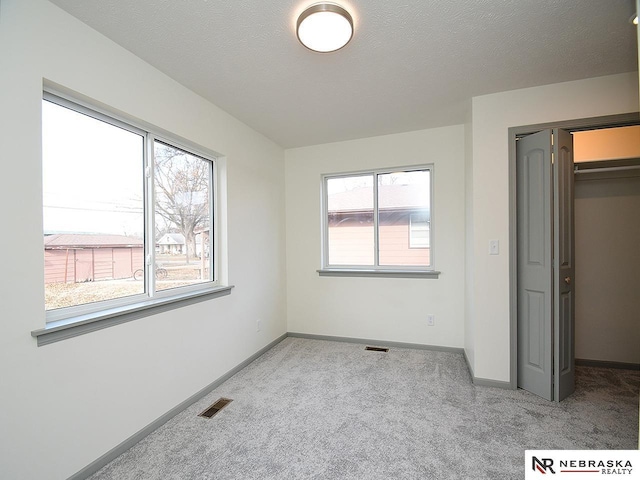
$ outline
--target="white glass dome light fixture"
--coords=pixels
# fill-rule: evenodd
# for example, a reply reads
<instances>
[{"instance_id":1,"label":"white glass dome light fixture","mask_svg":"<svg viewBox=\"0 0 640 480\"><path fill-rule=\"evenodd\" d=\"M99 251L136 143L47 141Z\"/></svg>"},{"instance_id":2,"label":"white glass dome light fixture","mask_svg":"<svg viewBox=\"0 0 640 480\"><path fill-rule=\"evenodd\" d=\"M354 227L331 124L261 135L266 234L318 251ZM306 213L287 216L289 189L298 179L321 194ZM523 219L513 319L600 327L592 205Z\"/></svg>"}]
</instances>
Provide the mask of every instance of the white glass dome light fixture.
<instances>
[{"instance_id":1,"label":"white glass dome light fixture","mask_svg":"<svg viewBox=\"0 0 640 480\"><path fill-rule=\"evenodd\" d=\"M324 2L313 4L301 13L297 20L296 31L299 41L307 48L313 51L323 53L333 52L342 48L350 41L353 35L353 19L347 10L337 4Z\"/></svg>"}]
</instances>

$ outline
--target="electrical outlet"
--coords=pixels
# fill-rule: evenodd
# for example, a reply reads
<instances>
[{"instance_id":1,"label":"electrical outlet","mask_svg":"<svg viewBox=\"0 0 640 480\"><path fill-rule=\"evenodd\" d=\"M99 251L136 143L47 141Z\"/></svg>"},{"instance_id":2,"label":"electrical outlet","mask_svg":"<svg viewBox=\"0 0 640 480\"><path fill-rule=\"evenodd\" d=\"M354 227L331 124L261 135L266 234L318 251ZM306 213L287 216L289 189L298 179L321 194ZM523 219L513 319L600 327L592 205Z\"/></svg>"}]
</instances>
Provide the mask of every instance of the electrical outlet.
<instances>
[{"instance_id":1,"label":"electrical outlet","mask_svg":"<svg viewBox=\"0 0 640 480\"><path fill-rule=\"evenodd\" d=\"M492 255L499 255L499 241L497 240L490 240L489 245L489 254Z\"/></svg>"},{"instance_id":2,"label":"electrical outlet","mask_svg":"<svg viewBox=\"0 0 640 480\"><path fill-rule=\"evenodd\" d=\"M434 326L435 324L435 315L431 314L427 315L427 325L430 326Z\"/></svg>"},{"instance_id":3,"label":"electrical outlet","mask_svg":"<svg viewBox=\"0 0 640 480\"><path fill-rule=\"evenodd\" d=\"M259 332L261 331L261 321L259 318L256 322L256 331Z\"/></svg>"}]
</instances>

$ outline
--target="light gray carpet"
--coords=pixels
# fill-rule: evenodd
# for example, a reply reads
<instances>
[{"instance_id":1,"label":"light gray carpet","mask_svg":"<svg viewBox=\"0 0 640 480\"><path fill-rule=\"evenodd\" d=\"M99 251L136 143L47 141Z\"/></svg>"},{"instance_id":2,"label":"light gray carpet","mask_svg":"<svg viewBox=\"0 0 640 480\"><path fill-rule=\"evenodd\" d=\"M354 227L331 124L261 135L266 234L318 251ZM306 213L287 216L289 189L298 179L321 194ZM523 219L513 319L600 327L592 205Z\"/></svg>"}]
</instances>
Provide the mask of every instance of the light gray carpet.
<instances>
[{"instance_id":1,"label":"light gray carpet","mask_svg":"<svg viewBox=\"0 0 640 480\"><path fill-rule=\"evenodd\" d=\"M388 353L365 352L364 345L293 338L286 339L197 403L188 408L90 478L94 480L113 479L359 479L524 479L524 449L635 449L638 445L638 396L640 388L640 372L582 367L577 368L577 393L559 404L548 402L526 392L473 386L462 354L394 348ZM196 416L219 397L231 397L234 401L210 420Z\"/></svg>"}]
</instances>

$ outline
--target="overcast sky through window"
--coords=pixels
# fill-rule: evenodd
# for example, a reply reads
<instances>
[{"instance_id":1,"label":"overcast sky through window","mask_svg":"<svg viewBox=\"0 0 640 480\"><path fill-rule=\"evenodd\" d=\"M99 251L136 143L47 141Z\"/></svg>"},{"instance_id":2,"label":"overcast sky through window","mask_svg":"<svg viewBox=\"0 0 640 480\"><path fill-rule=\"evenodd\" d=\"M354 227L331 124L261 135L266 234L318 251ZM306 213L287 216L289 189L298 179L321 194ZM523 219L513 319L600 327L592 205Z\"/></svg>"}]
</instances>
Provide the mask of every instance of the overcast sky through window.
<instances>
[{"instance_id":1,"label":"overcast sky through window","mask_svg":"<svg viewBox=\"0 0 640 480\"><path fill-rule=\"evenodd\" d=\"M144 138L140 135L44 100L43 106L43 228L45 233L91 233L114 234L142 237L144 229L143 196L143 146Z\"/></svg>"}]
</instances>

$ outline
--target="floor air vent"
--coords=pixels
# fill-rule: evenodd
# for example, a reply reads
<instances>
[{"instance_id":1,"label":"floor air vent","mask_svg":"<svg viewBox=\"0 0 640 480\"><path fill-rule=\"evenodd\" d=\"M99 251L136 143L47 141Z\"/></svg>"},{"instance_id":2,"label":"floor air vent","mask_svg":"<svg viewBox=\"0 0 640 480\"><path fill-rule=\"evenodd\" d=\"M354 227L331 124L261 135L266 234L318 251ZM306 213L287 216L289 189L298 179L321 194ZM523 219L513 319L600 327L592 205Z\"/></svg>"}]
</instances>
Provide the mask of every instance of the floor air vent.
<instances>
[{"instance_id":1,"label":"floor air vent","mask_svg":"<svg viewBox=\"0 0 640 480\"><path fill-rule=\"evenodd\" d=\"M377 347L367 346L366 345L365 350L371 351L382 352L388 352L389 350L389 348L383 347Z\"/></svg>"},{"instance_id":2,"label":"floor air vent","mask_svg":"<svg viewBox=\"0 0 640 480\"><path fill-rule=\"evenodd\" d=\"M234 400L226 398L220 398L213 404L204 411L198 415L200 416L210 418L217 414L221 410Z\"/></svg>"}]
</instances>

